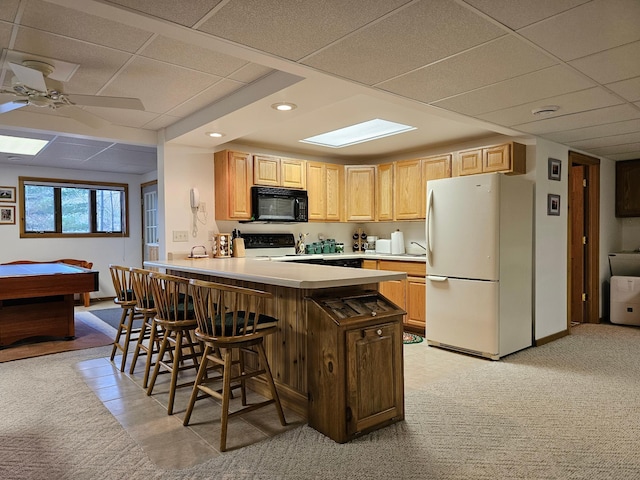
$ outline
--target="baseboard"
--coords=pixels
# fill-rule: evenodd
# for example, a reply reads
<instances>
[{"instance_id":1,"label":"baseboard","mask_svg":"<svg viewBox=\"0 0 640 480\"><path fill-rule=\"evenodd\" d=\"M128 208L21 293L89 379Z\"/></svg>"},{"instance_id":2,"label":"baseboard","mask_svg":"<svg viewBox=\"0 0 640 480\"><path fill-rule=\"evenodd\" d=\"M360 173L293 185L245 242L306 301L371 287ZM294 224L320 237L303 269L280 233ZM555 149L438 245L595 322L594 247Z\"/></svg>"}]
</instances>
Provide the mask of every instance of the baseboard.
<instances>
[{"instance_id":1,"label":"baseboard","mask_svg":"<svg viewBox=\"0 0 640 480\"><path fill-rule=\"evenodd\" d=\"M540 339L536 339L534 343L535 346L540 346L551 342L568 335L570 334L569 329L562 331Z\"/></svg>"}]
</instances>

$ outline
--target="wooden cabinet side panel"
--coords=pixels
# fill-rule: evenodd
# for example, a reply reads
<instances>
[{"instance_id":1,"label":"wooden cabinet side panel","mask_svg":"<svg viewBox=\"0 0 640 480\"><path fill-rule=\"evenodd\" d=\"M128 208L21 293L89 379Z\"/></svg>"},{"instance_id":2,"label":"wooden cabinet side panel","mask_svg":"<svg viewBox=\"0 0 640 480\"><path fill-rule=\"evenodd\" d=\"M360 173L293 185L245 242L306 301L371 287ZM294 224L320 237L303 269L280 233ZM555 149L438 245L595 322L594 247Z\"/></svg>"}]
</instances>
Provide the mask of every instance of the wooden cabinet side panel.
<instances>
[{"instance_id":1,"label":"wooden cabinet side panel","mask_svg":"<svg viewBox=\"0 0 640 480\"><path fill-rule=\"evenodd\" d=\"M344 167L340 165L327 164L325 169L326 173L325 177L326 181L325 199L326 211L326 219L333 221L341 221L343 217L344 179Z\"/></svg>"},{"instance_id":2,"label":"wooden cabinet side panel","mask_svg":"<svg viewBox=\"0 0 640 480\"><path fill-rule=\"evenodd\" d=\"M377 208L377 220L381 221L394 219L394 164L386 164L378 165L377 186L376 190Z\"/></svg>"}]
</instances>

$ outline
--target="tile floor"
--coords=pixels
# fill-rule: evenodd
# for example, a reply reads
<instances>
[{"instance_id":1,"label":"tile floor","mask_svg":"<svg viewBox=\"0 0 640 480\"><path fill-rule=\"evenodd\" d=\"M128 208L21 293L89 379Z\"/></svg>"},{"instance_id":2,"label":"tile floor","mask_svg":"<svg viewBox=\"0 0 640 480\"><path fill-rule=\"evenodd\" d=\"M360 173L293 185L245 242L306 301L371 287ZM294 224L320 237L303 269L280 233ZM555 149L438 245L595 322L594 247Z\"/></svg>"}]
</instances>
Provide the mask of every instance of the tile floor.
<instances>
[{"instance_id":1,"label":"tile floor","mask_svg":"<svg viewBox=\"0 0 640 480\"><path fill-rule=\"evenodd\" d=\"M141 446L152 461L161 467L180 469L201 463L210 458L219 455L220 407L218 402L210 398L199 400L196 404L188 427L184 427L182 422L192 387L179 388L176 394L174 415L167 415L169 375L159 375L152 396L147 396L142 384L145 357L140 358L133 374L129 374L130 358L124 373L119 371L121 356L117 355L113 364L108 356L79 363L76 367L88 385L111 413ZM405 375L405 391L420 389L429 383L456 372L476 368L489 361L431 347L423 343L404 345ZM304 424L304 419L285 408L286 427L281 426L274 408L270 406L229 420L227 449L231 450L245 446ZM83 315L83 320L90 320L105 333L114 335L116 331L92 315ZM76 313L102 308L113 308L113 302L98 302L88 308L76 307ZM171 436L174 447L168 455L166 447L167 434ZM261 399L259 395L251 393L249 401Z\"/></svg>"}]
</instances>

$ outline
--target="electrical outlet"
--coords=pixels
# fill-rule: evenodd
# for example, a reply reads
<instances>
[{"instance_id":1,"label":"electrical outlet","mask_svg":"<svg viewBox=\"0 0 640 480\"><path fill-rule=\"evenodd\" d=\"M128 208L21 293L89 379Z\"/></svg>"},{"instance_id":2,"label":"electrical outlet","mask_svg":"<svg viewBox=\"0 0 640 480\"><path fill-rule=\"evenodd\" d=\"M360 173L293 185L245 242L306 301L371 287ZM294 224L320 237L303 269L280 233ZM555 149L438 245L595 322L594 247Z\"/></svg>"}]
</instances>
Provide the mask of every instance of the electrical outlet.
<instances>
[{"instance_id":1,"label":"electrical outlet","mask_svg":"<svg viewBox=\"0 0 640 480\"><path fill-rule=\"evenodd\" d=\"M206 203L204 202L200 202L199 204L198 211L204 213L206 213Z\"/></svg>"},{"instance_id":2,"label":"electrical outlet","mask_svg":"<svg viewBox=\"0 0 640 480\"><path fill-rule=\"evenodd\" d=\"M173 241L176 242L187 242L188 240L188 231L175 231L174 229L173 234Z\"/></svg>"}]
</instances>

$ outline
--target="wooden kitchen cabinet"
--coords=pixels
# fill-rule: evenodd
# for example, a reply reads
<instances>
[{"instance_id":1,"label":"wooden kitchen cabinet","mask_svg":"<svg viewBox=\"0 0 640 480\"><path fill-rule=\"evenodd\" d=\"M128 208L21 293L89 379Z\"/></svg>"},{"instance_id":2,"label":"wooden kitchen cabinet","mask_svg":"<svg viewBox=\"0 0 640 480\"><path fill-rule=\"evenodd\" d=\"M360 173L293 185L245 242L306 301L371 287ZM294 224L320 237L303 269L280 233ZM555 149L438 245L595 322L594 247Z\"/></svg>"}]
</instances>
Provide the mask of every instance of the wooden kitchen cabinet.
<instances>
[{"instance_id":1,"label":"wooden kitchen cabinet","mask_svg":"<svg viewBox=\"0 0 640 480\"><path fill-rule=\"evenodd\" d=\"M428 157L422 159L422 186L420 194L421 194L421 211L420 218L426 218L426 194L429 180L432 180L451 177L452 155L450 154L443 154L445 155L440 155Z\"/></svg>"},{"instance_id":2,"label":"wooden kitchen cabinet","mask_svg":"<svg viewBox=\"0 0 640 480\"><path fill-rule=\"evenodd\" d=\"M253 174L252 155L248 153L225 150L214 153L214 168L215 204L216 220L246 220L251 218L251 208L250 189L253 183Z\"/></svg>"},{"instance_id":3,"label":"wooden kitchen cabinet","mask_svg":"<svg viewBox=\"0 0 640 480\"><path fill-rule=\"evenodd\" d=\"M377 166L377 184L376 189L377 211L377 220L382 221L389 221L394 220L394 163L389 163L387 164L382 164Z\"/></svg>"},{"instance_id":4,"label":"wooden kitchen cabinet","mask_svg":"<svg viewBox=\"0 0 640 480\"><path fill-rule=\"evenodd\" d=\"M615 195L615 213L616 217L640 217L640 159L637 160L619 161L616 162Z\"/></svg>"},{"instance_id":5,"label":"wooden kitchen cabinet","mask_svg":"<svg viewBox=\"0 0 640 480\"><path fill-rule=\"evenodd\" d=\"M305 161L271 156L267 155L253 155L253 162L254 167L253 178L253 184L258 185L305 189L306 187L306 168Z\"/></svg>"},{"instance_id":6,"label":"wooden kitchen cabinet","mask_svg":"<svg viewBox=\"0 0 640 480\"><path fill-rule=\"evenodd\" d=\"M319 162L307 162L306 174L307 180L308 206L309 220L342 221L343 177L343 166Z\"/></svg>"},{"instance_id":7,"label":"wooden kitchen cabinet","mask_svg":"<svg viewBox=\"0 0 640 480\"><path fill-rule=\"evenodd\" d=\"M376 210L375 188L376 180L376 166L366 165L360 166L345 166L346 216L346 221L374 221Z\"/></svg>"},{"instance_id":8,"label":"wooden kitchen cabinet","mask_svg":"<svg viewBox=\"0 0 640 480\"><path fill-rule=\"evenodd\" d=\"M427 195L422 193L422 163L420 159L400 161L396 162L395 188L395 220L401 220L420 219L422 212L422 196Z\"/></svg>"},{"instance_id":9,"label":"wooden kitchen cabinet","mask_svg":"<svg viewBox=\"0 0 640 480\"><path fill-rule=\"evenodd\" d=\"M407 279L382 282L379 285L379 291L391 301L407 312L403 322L405 329L424 335L426 328L426 287L425 283L426 273L426 264L421 262L413 262L389 260L377 260L377 266L378 270L397 271L407 272Z\"/></svg>"},{"instance_id":10,"label":"wooden kitchen cabinet","mask_svg":"<svg viewBox=\"0 0 640 480\"><path fill-rule=\"evenodd\" d=\"M426 278L410 276L406 280L407 284L406 303L406 308L407 314L404 322L406 327L420 331L423 336L426 330Z\"/></svg>"},{"instance_id":11,"label":"wooden kitchen cabinet","mask_svg":"<svg viewBox=\"0 0 640 480\"><path fill-rule=\"evenodd\" d=\"M321 297L307 299L308 325L308 369L309 425L337 442L344 443L360 435L404 419L404 400L402 326L402 316L404 312L388 302L376 292L367 292L344 298Z\"/></svg>"},{"instance_id":12,"label":"wooden kitchen cabinet","mask_svg":"<svg viewBox=\"0 0 640 480\"><path fill-rule=\"evenodd\" d=\"M455 163L453 171L454 176L470 175L474 174L496 172L501 172L513 174L522 174L526 173L526 146L515 142L511 142L506 144L491 146L481 147L474 149L456 152L455 157Z\"/></svg>"}]
</instances>

